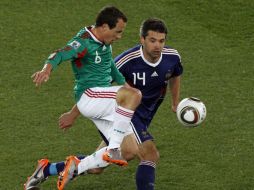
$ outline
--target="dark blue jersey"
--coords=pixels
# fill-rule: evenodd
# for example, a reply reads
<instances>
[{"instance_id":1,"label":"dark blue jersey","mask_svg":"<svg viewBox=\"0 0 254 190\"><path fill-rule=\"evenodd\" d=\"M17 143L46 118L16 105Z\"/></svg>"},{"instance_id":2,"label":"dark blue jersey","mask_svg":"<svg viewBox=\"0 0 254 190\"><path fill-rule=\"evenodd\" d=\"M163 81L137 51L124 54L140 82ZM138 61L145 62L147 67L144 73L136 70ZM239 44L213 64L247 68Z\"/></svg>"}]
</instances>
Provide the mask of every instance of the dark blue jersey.
<instances>
[{"instance_id":1,"label":"dark blue jersey","mask_svg":"<svg viewBox=\"0 0 254 190\"><path fill-rule=\"evenodd\" d=\"M117 57L115 59L116 65L119 70L123 75L128 83L130 85L138 89L142 92L142 99L141 103L135 112L133 118L138 117L142 120L147 127L150 123L158 108L162 102L165 96L168 82L171 77L175 77L181 75L183 71L180 56L176 50L168 47L164 47L160 59L155 63L151 63L145 59L142 50L142 46L139 45L126 51Z\"/></svg>"}]
</instances>

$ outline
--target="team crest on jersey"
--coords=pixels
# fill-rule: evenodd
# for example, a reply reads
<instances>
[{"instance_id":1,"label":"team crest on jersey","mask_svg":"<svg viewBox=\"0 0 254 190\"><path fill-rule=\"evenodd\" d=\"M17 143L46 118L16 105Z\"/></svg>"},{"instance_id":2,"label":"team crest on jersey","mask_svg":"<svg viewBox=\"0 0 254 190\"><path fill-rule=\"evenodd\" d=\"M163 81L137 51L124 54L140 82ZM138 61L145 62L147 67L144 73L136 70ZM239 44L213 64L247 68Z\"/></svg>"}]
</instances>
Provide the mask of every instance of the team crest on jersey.
<instances>
[{"instance_id":1,"label":"team crest on jersey","mask_svg":"<svg viewBox=\"0 0 254 190\"><path fill-rule=\"evenodd\" d=\"M74 41L69 44L69 45L75 49L78 49L81 45L78 41Z\"/></svg>"}]
</instances>

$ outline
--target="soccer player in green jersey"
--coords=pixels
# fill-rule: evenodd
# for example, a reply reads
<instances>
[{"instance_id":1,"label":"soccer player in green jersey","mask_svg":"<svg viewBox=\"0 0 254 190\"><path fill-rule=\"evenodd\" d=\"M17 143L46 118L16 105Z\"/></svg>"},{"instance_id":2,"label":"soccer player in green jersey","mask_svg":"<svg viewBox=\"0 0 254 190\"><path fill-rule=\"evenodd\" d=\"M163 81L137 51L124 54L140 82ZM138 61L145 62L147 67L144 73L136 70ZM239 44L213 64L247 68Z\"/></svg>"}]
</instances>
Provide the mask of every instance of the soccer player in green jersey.
<instances>
[{"instance_id":1,"label":"soccer player in green jersey","mask_svg":"<svg viewBox=\"0 0 254 190\"><path fill-rule=\"evenodd\" d=\"M134 47L124 52L115 59L117 67L129 83L132 85L140 83L134 86L142 91L142 98L141 103L136 110L132 119L131 124L133 130L128 130L121 146L121 150L123 155L126 160L133 160L137 155L140 161L136 174L136 184L138 190L154 190L156 165L159 159L159 154L152 136L148 130L153 117L165 97L167 85L170 85L170 90L172 94L172 111L176 113L176 108L178 103L180 92L180 76L183 70L180 57L177 51L165 45L167 33L167 28L165 24L161 19L151 18L144 21L140 28L140 40L141 44ZM43 159L39 160L35 171L31 178L39 177L33 181L34 187L39 187L40 183L44 181L50 176L60 175L58 183L63 188L76 176L82 174L98 174L102 172L104 168L110 164L101 159L100 154L105 151L108 141L109 134L105 128L110 131L111 126L105 122L106 127L99 129L102 137L106 144L102 143L98 148L96 152L85 156L72 156L68 157L66 162L51 162L47 159ZM59 119L59 126L63 129L71 127L77 116L72 110L61 115ZM140 75L140 70L142 74Z\"/></svg>"},{"instance_id":2,"label":"soccer player in green jersey","mask_svg":"<svg viewBox=\"0 0 254 190\"><path fill-rule=\"evenodd\" d=\"M110 140L108 148L101 155L106 162L122 165L127 165L127 161L122 158L120 150L120 145L127 130L133 114L136 108L139 104L142 96L140 91L128 86L124 78L115 65L112 56L111 44L115 41L121 38L127 22L126 16L116 7L110 6L102 9L97 16L95 26L84 27L75 37L68 42L66 46L54 52L48 57L42 70L35 72L32 76L34 83L38 86L48 81L51 73L58 65L64 61L70 60L75 78L75 86L74 88L76 104L72 109L73 113L80 113L93 121L99 130L108 123L113 125L110 135ZM24 189L28 189L32 182L28 180ZM119 86L110 86L113 79Z\"/></svg>"}]
</instances>

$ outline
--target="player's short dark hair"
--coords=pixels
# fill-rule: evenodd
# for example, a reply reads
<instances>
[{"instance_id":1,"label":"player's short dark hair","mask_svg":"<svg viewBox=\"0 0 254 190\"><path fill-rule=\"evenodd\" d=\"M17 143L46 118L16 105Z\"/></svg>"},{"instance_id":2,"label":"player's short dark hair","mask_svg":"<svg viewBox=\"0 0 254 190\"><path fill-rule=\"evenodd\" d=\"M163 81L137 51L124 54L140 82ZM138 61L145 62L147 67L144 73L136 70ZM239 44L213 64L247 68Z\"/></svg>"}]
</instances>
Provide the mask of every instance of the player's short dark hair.
<instances>
[{"instance_id":1,"label":"player's short dark hair","mask_svg":"<svg viewBox=\"0 0 254 190\"><path fill-rule=\"evenodd\" d=\"M125 23L127 22L127 18L124 14L123 12L122 12L117 8L113 6L107 6L103 8L102 9L97 16L96 21L96 27L102 26L104 24L108 24L110 29L114 28L116 25L118 21L118 19L122 19Z\"/></svg>"},{"instance_id":2,"label":"player's short dark hair","mask_svg":"<svg viewBox=\"0 0 254 190\"><path fill-rule=\"evenodd\" d=\"M167 28L164 22L164 21L161 20L156 18L150 18L145 20L144 20L141 25L140 30L140 36L145 38L148 34L148 32L149 30L161 33L165 33L167 36Z\"/></svg>"}]
</instances>

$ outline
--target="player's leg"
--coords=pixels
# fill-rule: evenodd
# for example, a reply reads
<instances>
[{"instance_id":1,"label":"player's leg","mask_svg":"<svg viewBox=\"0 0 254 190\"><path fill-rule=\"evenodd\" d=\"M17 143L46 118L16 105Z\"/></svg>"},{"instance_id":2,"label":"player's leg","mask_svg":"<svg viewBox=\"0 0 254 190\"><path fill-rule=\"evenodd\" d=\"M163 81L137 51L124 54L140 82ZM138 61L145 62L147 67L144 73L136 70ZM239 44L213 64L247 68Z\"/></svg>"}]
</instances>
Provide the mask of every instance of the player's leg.
<instances>
[{"instance_id":1,"label":"player's leg","mask_svg":"<svg viewBox=\"0 0 254 190\"><path fill-rule=\"evenodd\" d=\"M130 134L125 136L121 145L121 151L123 158L127 160L128 161L129 161L135 158L138 154L139 150L137 142L133 133Z\"/></svg>"},{"instance_id":2,"label":"player's leg","mask_svg":"<svg viewBox=\"0 0 254 190\"><path fill-rule=\"evenodd\" d=\"M98 174L102 172L104 168L108 166L110 164L109 163L103 160L102 157L103 153L106 151L108 142L109 135L112 127L112 123L111 121L96 119L92 119L92 120L98 129L105 143L101 143L97 149L97 151L90 155L85 158L86 159L80 160L74 156L69 156L66 161L65 167L63 171L60 175L57 184L57 186L59 190L64 189L67 184L75 177L83 173L96 174Z\"/></svg>"},{"instance_id":3,"label":"player's leg","mask_svg":"<svg viewBox=\"0 0 254 190\"><path fill-rule=\"evenodd\" d=\"M129 124L130 124L133 114L135 110L140 103L142 96L140 91L136 89L132 88L122 87L117 92L116 100L117 102L117 106L116 110L114 114L114 121L112 133L110 135L110 139L108 149L103 156L103 159L109 162L114 163L118 162L118 161L115 157L114 159L114 154L115 154L117 150L119 154L120 152L120 145L122 142L126 132L130 126Z\"/></svg>"},{"instance_id":4,"label":"player's leg","mask_svg":"<svg viewBox=\"0 0 254 190\"><path fill-rule=\"evenodd\" d=\"M142 96L140 91L136 89L132 88L122 87L117 92L116 98L117 104L117 106L114 117L114 121L112 134L110 135L109 148L110 149L119 148L125 135L125 133L128 129L129 128L132 117L133 114L137 107L140 103Z\"/></svg>"},{"instance_id":5,"label":"player's leg","mask_svg":"<svg viewBox=\"0 0 254 190\"><path fill-rule=\"evenodd\" d=\"M102 155L105 151L107 147L105 147L101 149L92 154L81 160L80 160L75 156L69 156L66 160L65 167L62 173L60 175L57 184L58 189L60 190L64 189L64 188L69 182L71 180L77 176L87 172L89 170L95 168L104 168L108 166L110 164L102 159Z\"/></svg>"},{"instance_id":6,"label":"player's leg","mask_svg":"<svg viewBox=\"0 0 254 190\"><path fill-rule=\"evenodd\" d=\"M159 153L153 141L151 140L147 140L140 145L139 146L139 152L140 162L136 172L136 182L137 190L154 190L155 176L156 163L158 162L159 158Z\"/></svg>"},{"instance_id":7,"label":"player's leg","mask_svg":"<svg viewBox=\"0 0 254 190\"><path fill-rule=\"evenodd\" d=\"M127 129L128 129L129 125L133 112L134 106L137 102L132 101L128 104L123 100L124 92L129 92L128 97L138 97L133 94L138 94L138 91L132 90L132 93L127 90L123 87L119 86L112 86L114 87L100 88L95 88L87 89L80 99L77 105L79 110L84 116L89 118L93 120L95 117L99 120L107 120L113 122L113 127L111 133L108 134L110 138L109 147L103 156L103 159L109 162L123 165L127 165L127 163L121 156L119 148L124 136ZM122 105L128 108L121 107L121 105ZM142 96L139 94L139 99ZM120 106L117 106L119 102ZM129 107L125 106L129 104ZM100 131L102 129L98 128Z\"/></svg>"},{"instance_id":8,"label":"player's leg","mask_svg":"<svg viewBox=\"0 0 254 190\"><path fill-rule=\"evenodd\" d=\"M65 165L65 161L63 161L52 163L47 159L42 159L38 161L38 164L33 174L29 177L24 185L24 189L27 190L28 190L35 187L39 187L39 185L45 181L50 176L58 176L64 169ZM87 171L88 174L98 174L102 173L104 168L94 168ZM106 146L107 146L104 141L102 141L96 150L98 150ZM77 156L78 159L81 160L85 158L85 156Z\"/></svg>"},{"instance_id":9,"label":"player's leg","mask_svg":"<svg viewBox=\"0 0 254 190\"><path fill-rule=\"evenodd\" d=\"M37 187L42 183L50 176L55 176L59 175L59 173L63 171L65 164L65 162L64 161L52 163L47 159L43 159L39 160L36 168L33 174L29 177L24 185L24 189L27 190L31 189L32 188ZM85 156L78 156L79 159L81 159L85 158Z\"/></svg>"},{"instance_id":10,"label":"player's leg","mask_svg":"<svg viewBox=\"0 0 254 190\"><path fill-rule=\"evenodd\" d=\"M154 190L156 162L157 163L159 159L159 154L157 149L153 141L153 137L151 135L147 130L147 125L148 127L149 123L145 124L145 122L140 118L135 115L133 119L131 124L136 138L139 145L139 153L138 153L140 160L140 162L136 172L136 182L137 190Z\"/></svg>"},{"instance_id":11,"label":"player's leg","mask_svg":"<svg viewBox=\"0 0 254 190\"><path fill-rule=\"evenodd\" d=\"M104 130L100 131L99 131L105 143L101 143L96 152L92 154L81 160L77 159L75 156L71 156L67 158L66 164L64 170L59 177L57 185L59 190L62 190L69 182L71 180L78 175L82 173L97 174L103 172L104 168L108 166L110 164L102 159L102 155L105 151L108 148L104 145L108 144L108 141L109 135L112 129L112 122L94 119L93 122L96 124L97 128L101 128ZM127 133L126 137L124 137L121 147L125 160L129 160L133 159L136 155L138 151L138 147L134 135L132 131L127 131Z\"/></svg>"}]
</instances>

